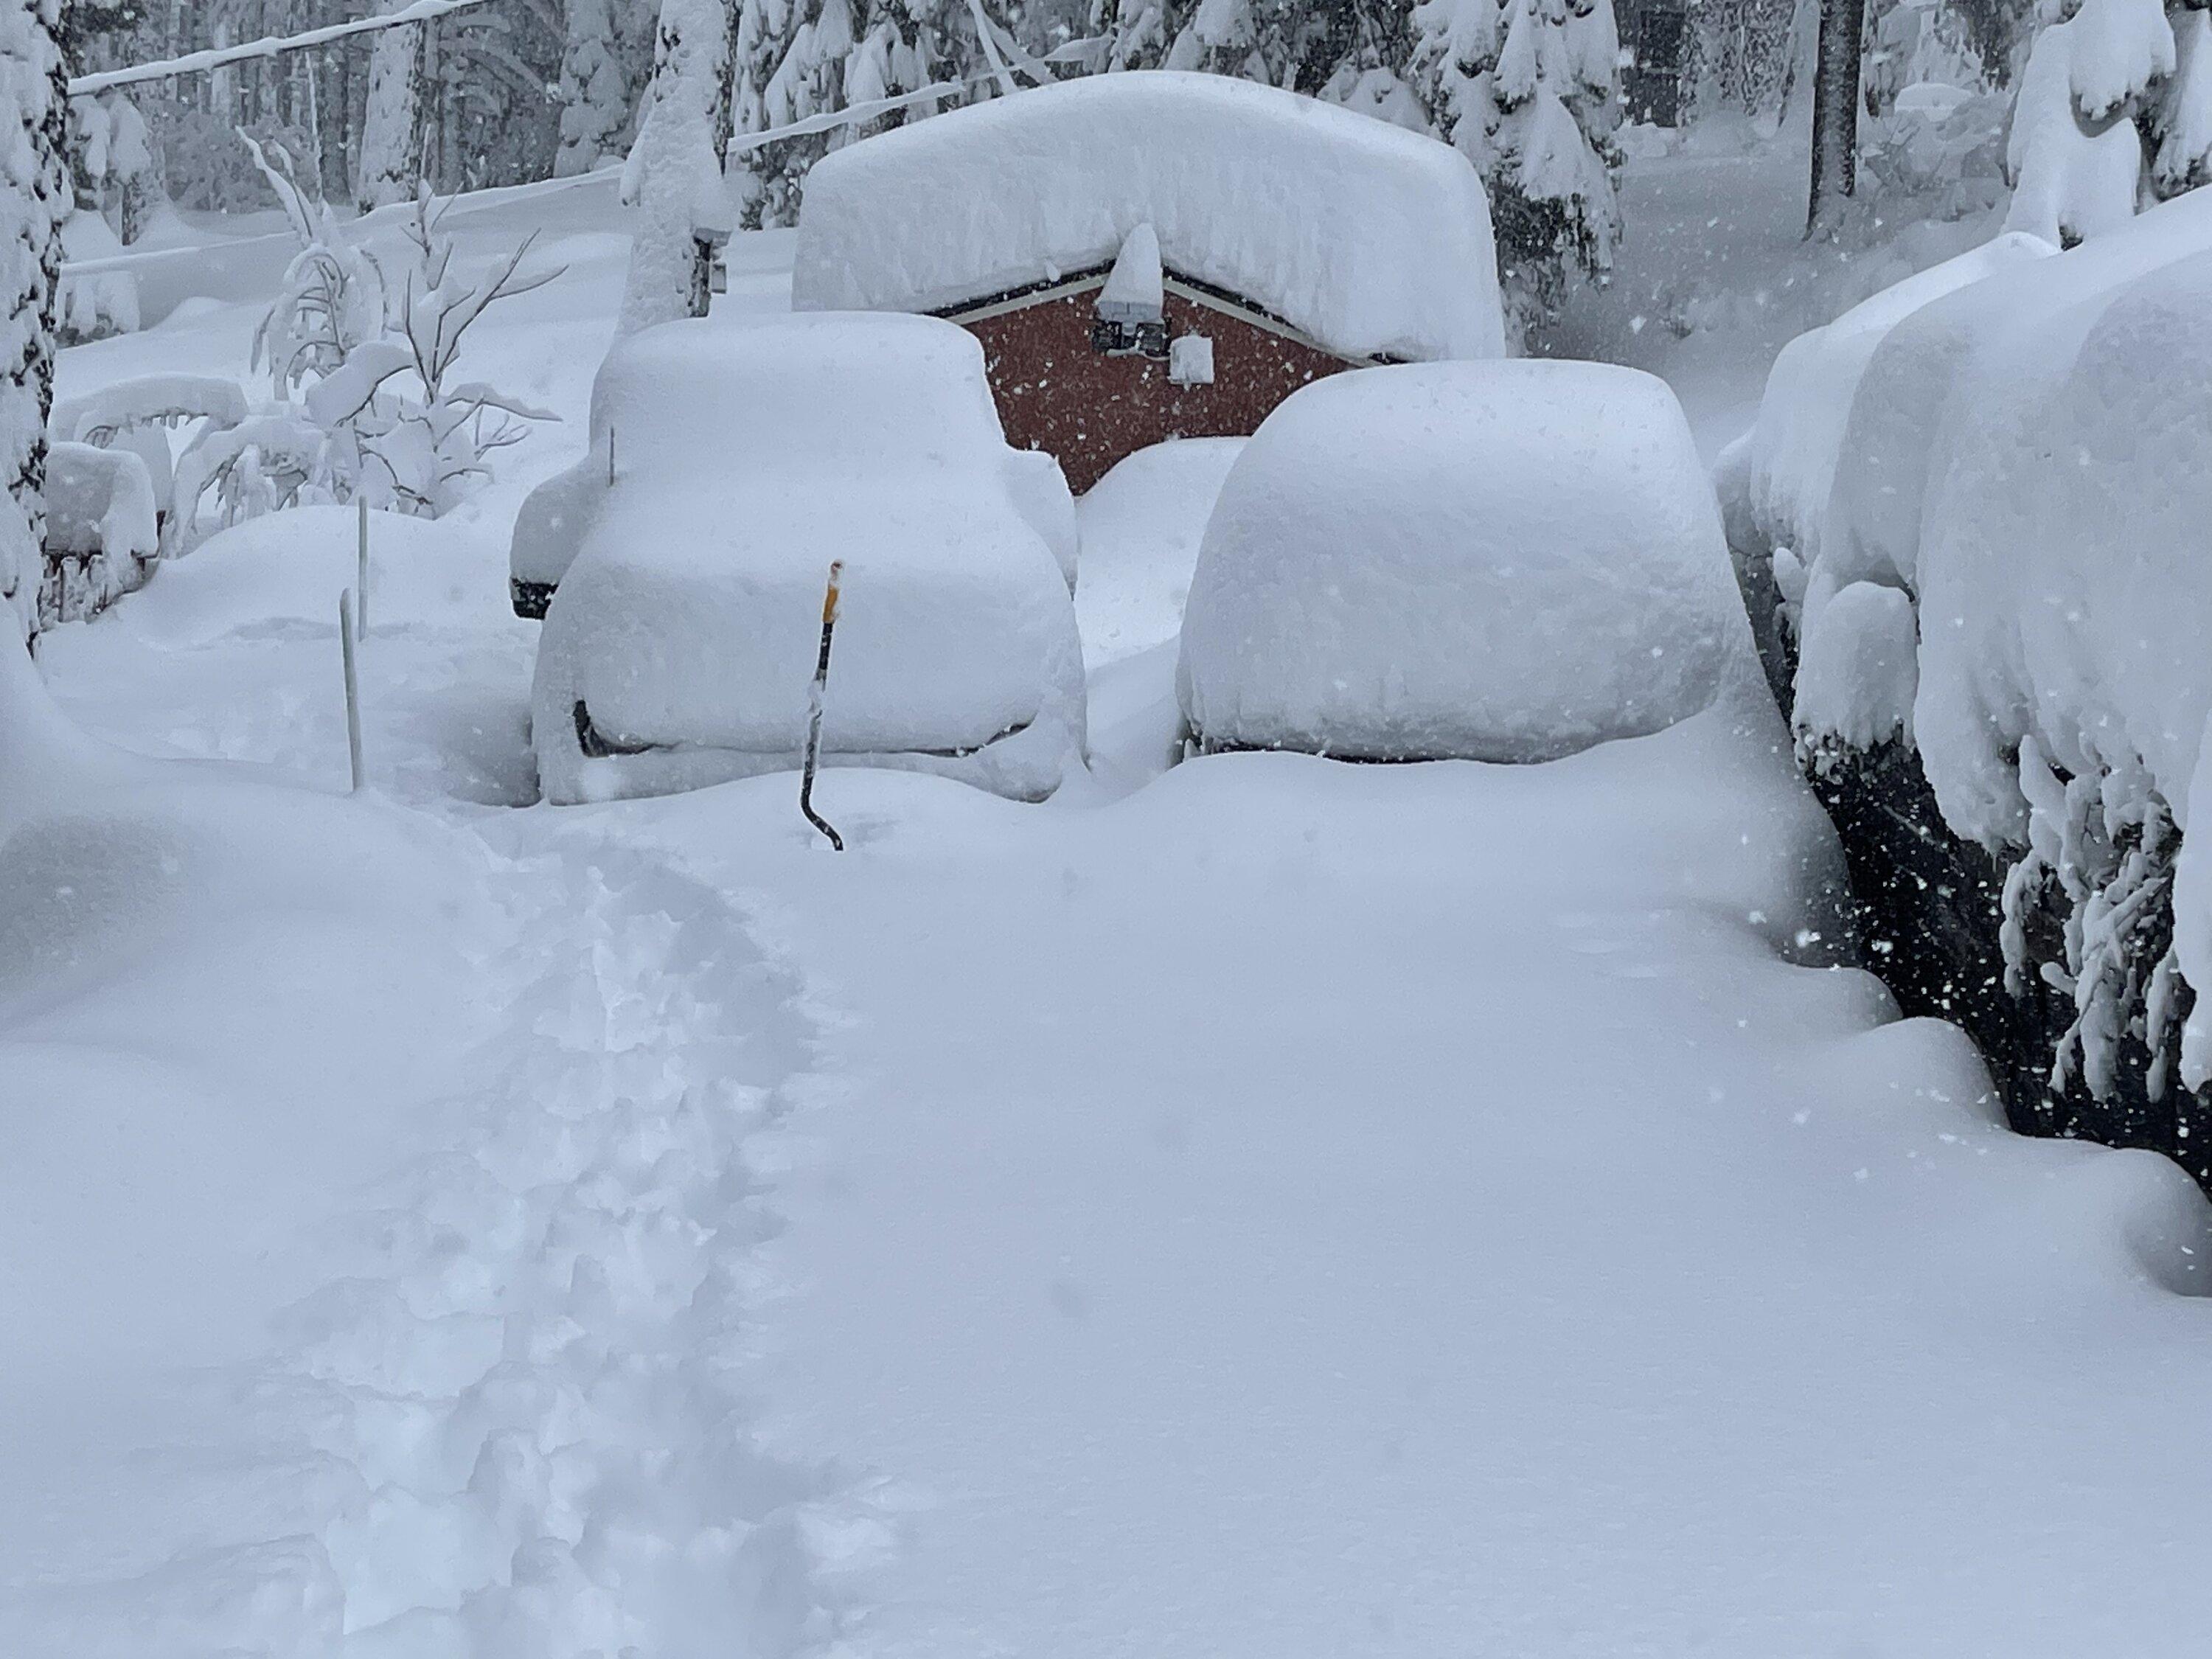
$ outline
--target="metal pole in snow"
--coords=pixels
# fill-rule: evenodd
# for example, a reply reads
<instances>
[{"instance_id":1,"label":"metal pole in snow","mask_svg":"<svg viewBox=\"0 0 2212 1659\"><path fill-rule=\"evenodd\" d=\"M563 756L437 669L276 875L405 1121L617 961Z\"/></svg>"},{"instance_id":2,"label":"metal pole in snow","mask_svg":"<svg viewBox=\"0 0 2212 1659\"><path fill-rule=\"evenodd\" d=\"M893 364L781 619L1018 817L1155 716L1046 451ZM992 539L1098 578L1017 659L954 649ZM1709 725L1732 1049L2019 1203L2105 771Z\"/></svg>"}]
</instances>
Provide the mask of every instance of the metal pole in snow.
<instances>
[{"instance_id":1,"label":"metal pole in snow","mask_svg":"<svg viewBox=\"0 0 2212 1659\"><path fill-rule=\"evenodd\" d=\"M844 851L844 844L837 830L812 810L811 793L817 764L826 685L834 630L838 614L842 562L834 560L830 568L823 604L817 663L810 691L808 728L804 752L799 804L803 816L830 842L835 851Z\"/></svg>"},{"instance_id":2,"label":"metal pole in snow","mask_svg":"<svg viewBox=\"0 0 2212 1659\"><path fill-rule=\"evenodd\" d=\"M362 635L365 635L368 624L369 527L368 505L365 497L357 495L357 591L359 605L356 623Z\"/></svg>"},{"instance_id":3,"label":"metal pole in snow","mask_svg":"<svg viewBox=\"0 0 2212 1659\"><path fill-rule=\"evenodd\" d=\"M349 590L341 592L338 604L339 623L352 790L359 793L364 784L359 692L356 670L352 592Z\"/></svg>"}]
</instances>

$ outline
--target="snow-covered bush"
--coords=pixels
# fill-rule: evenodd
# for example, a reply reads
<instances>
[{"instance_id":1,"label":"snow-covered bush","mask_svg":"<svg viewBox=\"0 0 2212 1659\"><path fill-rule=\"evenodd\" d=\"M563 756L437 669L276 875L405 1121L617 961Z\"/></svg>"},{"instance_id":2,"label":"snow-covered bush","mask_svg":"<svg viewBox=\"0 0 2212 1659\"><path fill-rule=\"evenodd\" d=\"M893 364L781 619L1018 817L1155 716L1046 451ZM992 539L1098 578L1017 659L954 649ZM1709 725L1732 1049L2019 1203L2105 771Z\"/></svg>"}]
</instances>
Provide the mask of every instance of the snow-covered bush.
<instances>
[{"instance_id":1,"label":"snow-covered bush","mask_svg":"<svg viewBox=\"0 0 2212 1659\"><path fill-rule=\"evenodd\" d=\"M2185 846L2177 868L2169 823L2186 837L2195 802L2212 686L2202 647L2212 615L2203 554L2204 526L2212 522L2212 480L2198 460L2212 436L2212 252L2198 252L2139 276L2069 314L2018 313L1959 388L1936 448L1920 556L1924 627L1916 733L1938 801L1954 831L2013 858L2008 915L2051 884L2067 918L2063 956L2041 970L2074 993L2081 1018L2053 1061L2060 1081L2078 1068L2095 1094L2110 1091L2114 1034L2133 1023L2153 1057L2155 1098L2180 1007L2162 987L2177 969L2192 988L2212 986L2212 887L2203 854ZM2193 1088L2212 1079L2212 1022L2192 1019L2183 1053L2185 1079ZM2172 957L2142 958L2144 906L2172 902ZM2007 939L2014 969L2024 967L2018 927Z\"/></svg>"},{"instance_id":2,"label":"snow-covered bush","mask_svg":"<svg viewBox=\"0 0 2212 1659\"><path fill-rule=\"evenodd\" d=\"M1668 726L1708 706L1731 659L1747 662L1750 643L1710 489L1680 409L1663 383L1635 371L1594 363L1510 361L1389 367L1334 376L1299 390L1268 416L1233 465L1207 527L1185 610L1177 685L1184 718L1202 746L1297 749L1356 758L1539 761Z\"/></svg>"},{"instance_id":3,"label":"snow-covered bush","mask_svg":"<svg viewBox=\"0 0 2212 1659\"><path fill-rule=\"evenodd\" d=\"M524 434L515 420L555 418L476 382L457 383L452 374L470 328L492 303L532 291L561 272L520 273L533 234L471 280L457 269L441 208L424 191L417 194L405 230L414 254L406 269L389 274L368 250L349 240L329 207L301 185L288 155L267 151L241 133L279 197L301 249L254 337L254 367L269 371L278 404L210 443L201 461L216 471L179 471L179 502L216 484L226 521L301 500L344 500L362 492L374 503L435 517L489 476L488 457ZM309 433L321 434L321 446L308 456Z\"/></svg>"},{"instance_id":4,"label":"snow-covered bush","mask_svg":"<svg viewBox=\"0 0 2212 1659\"><path fill-rule=\"evenodd\" d=\"M1863 192L1886 203L1899 199L1926 216L1949 221L1985 212L2004 198L2007 105L2002 96L1923 82L1904 87L1881 116L1862 117L1858 162Z\"/></svg>"},{"instance_id":5,"label":"snow-covered bush","mask_svg":"<svg viewBox=\"0 0 2212 1659\"><path fill-rule=\"evenodd\" d=\"M245 395L236 382L222 378L184 374L161 374L116 382L87 397L55 406L49 425L54 441L130 451L143 462L166 543L187 523L176 518L171 434L194 428L185 439L187 453L197 440L242 423L249 414Z\"/></svg>"},{"instance_id":6,"label":"snow-covered bush","mask_svg":"<svg viewBox=\"0 0 2212 1659\"><path fill-rule=\"evenodd\" d=\"M1801 636L1829 597L1856 580L1907 586L1904 574L1862 560L1829 561L1826 544L1832 497L1863 378L1890 334L1923 308L1999 270L2055 252L2049 245L2025 234L2006 234L1876 294L1822 327L1801 335L1786 345L1770 370L1756 421L1749 431L1723 452L1715 472L1732 546L1740 558L1771 564L1790 636ZM1930 419L1950 389L1947 381L1921 387L1911 401L1885 404L1886 415L1917 408Z\"/></svg>"},{"instance_id":7,"label":"snow-covered bush","mask_svg":"<svg viewBox=\"0 0 2212 1659\"><path fill-rule=\"evenodd\" d=\"M383 332L386 302L385 275L372 252L346 237L328 204L301 181L290 152L280 145L264 145L241 130L236 136L252 155L282 206L299 250L286 270L276 299L254 332L252 365L270 373L276 397L289 399L306 383L336 371L355 349Z\"/></svg>"},{"instance_id":8,"label":"snow-covered bush","mask_svg":"<svg viewBox=\"0 0 2212 1659\"><path fill-rule=\"evenodd\" d=\"M100 261L119 256L125 250L111 228L98 214L82 210L74 213L63 227L66 265L61 275L56 319L59 343L66 347L137 331L140 325L139 296L136 276L127 269L75 269L79 264Z\"/></svg>"},{"instance_id":9,"label":"snow-covered bush","mask_svg":"<svg viewBox=\"0 0 2212 1659\"><path fill-rule=\"evenodd\" d=\"M1720 478L1738 557L1781 603L1780 678L1805 767L1838 823L1881 967L1907 1009L1959 1018L1984 1044L2020 1125L2161 1147L2212 1180L2212 1165L2169 1097L2174 1076L2197 1090L2212 1081L2212 1021L2197 1013L2197 988L2212 981L2212 874L2190 834L2212 697L2200 646L2212 616L2201 550L2212 495L2198 459L2212 432L2212 192L2168 201L2061 255L1985 249L1978 279L1899 291L1784 352L1756 430L1724 457Z\"/></svg>"},{"instance_id":10,"label":"snow-covered bush","mask_svg":"<svg viewBox=\"0 0 2212 1659\"><path fill-rule=\"evenodd\" d=\"M46 493L47 518L43 538L51 593L48 610L55 620L73 621L96 613L122 593L140 586L157 552L155 501L145 462L129 449L103 448L80 443L54 442L49 447Z\"/></svg>"},{"instance_id":11,"label":"snow-covered bush","mask_svg":"<svg viewBox=\"0 0 2212 1659\"><path fill-rule=\"evenodd\" d=\"M2107 232L2133 216L2142 198L2167 199L2212 180L2212 14L2179 0L2040 0L2044 21L2019 82L2007 158L2016 190L2008 224L2067 244Z\"/></svg>"},{"instance_id":12,"label":"snow-covered bush","mask_svg":"<svg viewBox=\"0 0 2212 1659\"><path fill-rule=\"evenodd\" d=\"M326 431L349 434L362 464L358 485L375 501L424 516L438 517L489 476L489 456L526 435L521 422L559 417L508 397L483 382L457 382L453 373L471 327L493 303L531 292L562 274L558 267L525 276L520 268L536 240L532 233L473 279L465 280L454 268L453 243L441 228L442 212L426 194L418 198L408 229L417 256L392 301L392 334L355 348L337 370L318 381L305 396L308 413Z\"/></svg>"}]
</instances>

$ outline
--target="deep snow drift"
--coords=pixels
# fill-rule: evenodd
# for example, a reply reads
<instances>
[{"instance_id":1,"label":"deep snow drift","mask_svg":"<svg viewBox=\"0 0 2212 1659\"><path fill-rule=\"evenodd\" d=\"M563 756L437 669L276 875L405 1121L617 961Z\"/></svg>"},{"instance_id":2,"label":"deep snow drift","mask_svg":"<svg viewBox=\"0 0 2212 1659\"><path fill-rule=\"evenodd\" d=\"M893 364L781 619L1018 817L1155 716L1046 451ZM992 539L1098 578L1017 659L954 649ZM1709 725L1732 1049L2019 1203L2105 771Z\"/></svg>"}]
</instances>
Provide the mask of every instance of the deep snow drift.
<instances>
[{"instance_id":1,"label":"deep snow drift","mask_svg":"<svg viewBox=\"0 0 2212 1659\"><path fill-rule=\"evenodd\" d=\"M352 559L346 516L279 520L213 542L98 622L48 635L46 668L66 710L134 748L276 761L289 778L173 769L131 811L183 820L219 793L240 838L180 866L251 938L131 921L104 961L129 969L38 1012L0 1012L0 1180L35 1231L7 1255L16 1325L0 1356L0 1651L33 1655L388 1659L980 1655L1645 1654L2193 1655L2212 1611L2205 1310L2179 1295L2207 1249L2202 1201L2163 1161L2007 1135L1956 1033L1895 1022L1871 980L1822 966L1833 845L1740 657L1712 706L1670 729L1540 766L1356 767L1284 754L1212 757L1167 772L1176 586L1188 580L1218 453L1136 457L1179 500L1089 498L1079 606L1091 637L1094 775L1030 808L929 777L839 771L819 793L853 850L832 855L795 815L788 775L600 808L491 811L528 773L522 716L534 630L504 608L506 531L526 490L574 457L618 289L620 241L581 217L550 239L570 274L486 321L471 369L562 410L481 499L436 526L386 526L363 655L372 779L427 813L307 793L344 775L332 608ZM64 357L68 396L141 368L203 373L242 362L252 306L225 302ZM734 305L779 304L787 239L738 239ZM51 831L19 867L46 886L84 838ZM55 1112L75 1091L126 1115Z\"/></svg>"}]
</instances>

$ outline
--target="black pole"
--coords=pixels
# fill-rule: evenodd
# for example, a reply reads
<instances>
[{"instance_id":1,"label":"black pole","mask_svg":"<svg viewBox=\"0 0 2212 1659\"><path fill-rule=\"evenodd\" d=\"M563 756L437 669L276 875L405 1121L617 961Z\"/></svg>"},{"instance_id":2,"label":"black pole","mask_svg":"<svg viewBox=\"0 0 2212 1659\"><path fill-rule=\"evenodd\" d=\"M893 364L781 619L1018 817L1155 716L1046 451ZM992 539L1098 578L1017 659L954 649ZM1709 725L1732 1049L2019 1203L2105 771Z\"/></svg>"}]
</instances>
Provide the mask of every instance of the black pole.
<instances>
[{"instance_id":1,"label":"black pole","mask_svg":"<svg viewBox=\"0 0 2212 1659\"><path fill-rule=\"evenodd\" d=\"M1808 238L1833 228L1833 219L1843 200L1855 193L1856 133L1858 122L1865 0L1820 0L1807 230Z\"/></svg>"},{"instance_id":2,"label":"black pole","mask_svg":"<svg viewBox=\"0 0 2212 1659\"><path fill-rule=\"evenodd\" d=\"M817 662L810 692L809 723L804 754L799 804L803 816L830 842L835 851L844 851L844 844L837 830L812 809L811 793L817 764L827 678L840 599L842 561L833 561L830 568L823 604Z\"/></svg>"}]
</instances>

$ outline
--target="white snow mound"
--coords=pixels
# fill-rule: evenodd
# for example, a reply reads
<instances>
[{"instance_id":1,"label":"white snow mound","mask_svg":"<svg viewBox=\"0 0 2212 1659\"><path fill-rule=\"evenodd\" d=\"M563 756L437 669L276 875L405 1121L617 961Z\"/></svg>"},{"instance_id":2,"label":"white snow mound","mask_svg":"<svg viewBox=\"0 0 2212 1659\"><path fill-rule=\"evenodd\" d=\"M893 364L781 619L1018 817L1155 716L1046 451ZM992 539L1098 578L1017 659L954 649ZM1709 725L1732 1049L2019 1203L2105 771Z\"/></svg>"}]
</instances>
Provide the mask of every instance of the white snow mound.
<instances>
[{"instance_id":1,"label":"white snow mound","mask_svg":"<svg viewBox=\"0 0 2212 1659\"><path fill-rule=\"evenodd\" d=\"M544 793L556 802L667 791L796 765L803 739L829 566L844 562L843 598L826 703L823 745L828 763L915 766L1032 799L1050 793L1083 744L1082 662L1068 581L1035 522L1036 478L1000 437L975 338L951 324L909 315L811 315L725 325L678 321L623 342L600 381L624 389L617 478L596 510L545 621L533 693L533 727Z\"/></svg>"},{"instance_id":2,"label":"white snow mound","mask_svg":"<svg viewBox=\"0 0 2212 1659\"><path fill-rule=\"evenodd\" d=\"M510 542L510 573L516 580L557 586L605 510L689 492L693 478L739 469L759 486L787 459L816 480L872 471L878 456L999 470L1006 492L1051 551L1072 591L1079 554L1073 498L1056 461L1047 453L1006 446L978 343L966 331L933 319L872 314L803 318L741 315L667 325L616 341L593 380L586 456L533 489L520 508Z\"/></svg>"},{"instance_id":3,"label":"white snow mound","mask_svg":"<svg viewBox=\"0 0 2212 1659\"><path fill-rule=\"evenodd\" d=\"M1206 534L1186 610L1177 687L1186 720L1208 745L1291 748L1377 760L1455 757L1535 762L1670 726L1710 704L1731 653L1749 639L1712 495L1680 409L1664 383L1639 372L1592 363L1503 362L1389 368L1333 377L1297 392L1266 420L1231 472Z\"/></svg>"},{"instance_id":4,"label":"white snow mound","mask_svg":"<svg viewBox=\"0 0 2212 1659\"><path fill-rule=\"evenodd\" d=\"M1755 423L1720 459L1716 470L1732 542L1741 549L1792 548L1810 568L1819 555L1828 502L1857 387L1879 345L1907 318L1936 300L2014 264L2053 255L2057 248L2033 235L2011 232L1881 290L1833 320L1796 337L1781 351L1768 375Z\"/></svg>"},{"instance_id":5,"label":"white snow mound","mask_svg":"<svg viewBox=\"0 0 2212 1659\"><path fill-rule=\"evenodd\" d=\"M1317 100L1226 76L1160 71L1101 76L991 100L869 138L826 156L808 175L792 287L794 308L937 311L1113 263L1132 233L1149 223L1168 270L1244 296L1342 356L1426 359L1495 357L1505 349L1488 206L1477 171L1445 144Z\"/></svg>"}]
</instances>

